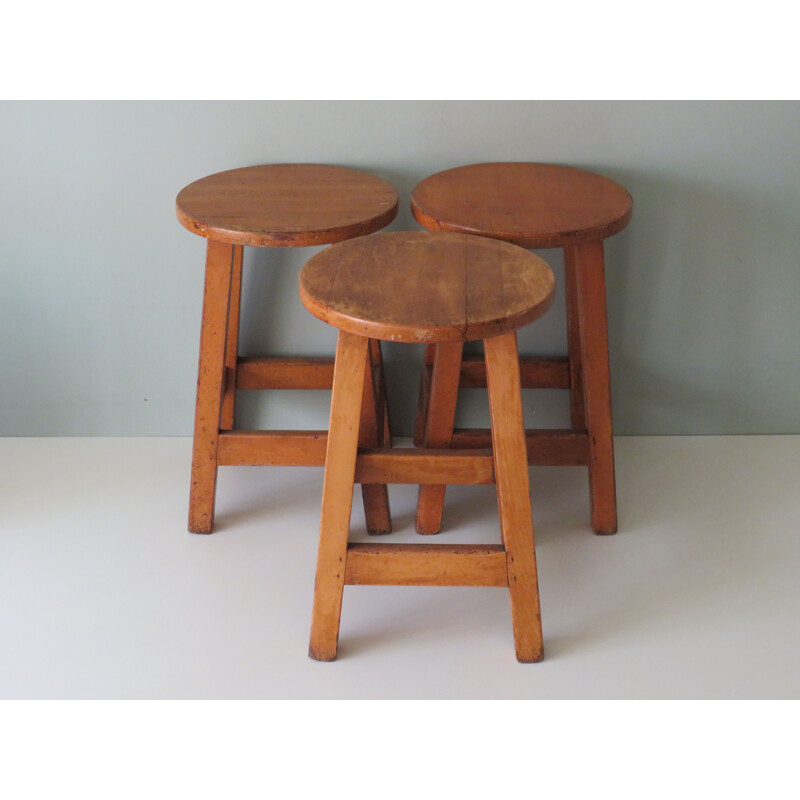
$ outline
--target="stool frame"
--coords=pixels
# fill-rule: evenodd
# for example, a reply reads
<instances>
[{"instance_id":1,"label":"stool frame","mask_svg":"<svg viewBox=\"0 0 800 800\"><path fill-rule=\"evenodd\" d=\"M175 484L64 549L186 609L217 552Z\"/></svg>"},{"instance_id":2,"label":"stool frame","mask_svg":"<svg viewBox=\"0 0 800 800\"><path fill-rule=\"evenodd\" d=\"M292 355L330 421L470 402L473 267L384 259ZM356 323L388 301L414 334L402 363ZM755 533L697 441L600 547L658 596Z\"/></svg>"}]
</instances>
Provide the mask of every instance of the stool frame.
<instances>
[{"instance_id":1,"label":"stool frame","mask_svg":"<svg viewBox=\"0 0 800 800\"><path fill-rule=\"evenodd\" d=\"M542 628L521 399L519 362L515 330L484 340L487 382L491 412L491 448L449 449L436 448L394 449L363 447L363 399L366 395L368 356L372 339L339 329L334 372L329 434L327 441L319 543L309 653L315 660L330 661L337 657L343 589L347 585L504 586L509 590L516 656L520 662L539 662L543 657ZM354 482L365 484L412 483L431 485L496 483L502 545L357 544L348 542Z\"/></svg>"},{"instance_id":2,"label":"stool frame","mask_svg":"<svg viewBox=\"0 0 800 800\"><path fill-rule=\"evenodd\" d=\"M337 244L310 259L299 274L300 300L313 315L339 330L325 470L309 655L319 661L336 659L343 588L348 584L467 586L502 586L508 588L517 659L527 663L543 658L541 622L521 394L516 330L539 319L552 305L555 279L546 262L514 245L491 239L461 234L413 231L380 234ZM428 447L415 449L359 448L367 355L372 339L409 343L436 343L441 352L460 356L462 342L483 340L491 417L490 440L486 447L466 449ZM502 545L350 544L348 539L354 482L371 484L408 483L420 485L496 484Z\"/></svg>"},{"instance_id":3,"label":"stool frame","mask_svg":"<svg viewBox=\"0 0 800 800\"><path fill-rule=\"evenodd\" d=\"M397 215L398 195L394 187L376 176L342 166L286 163L244 167L208 175L184 187L176 198L176 214L181 225L207 240L205 280L198 370L188 527L191 532L207 534L213 531L218 466L234 465L323 465L326 431L246 431L234 429L236 390L303 389L331 389L333 376L333 358L239 358L238 349L244 246L284 248L327 245L372 233L388 225ZM373 390L365 405L365 430L376 447L391 443L380 346L371 349L375 375ZM390 522L386 487L364 486L363 491L368 531L388 534Z\"/></svg>"},{"instance_id":4,"label":"stool frame","mask_svg":"<svg viewBox=\"0 0 800 800\"><path fill-rule=\"evenodd\" d=\"M239 322L243 257L243 246L208 238L207 243L206 266L197 385L188 526L190 533L209 534L213 531L218 467L240 465L297 466L324 466L327 431L233 430L236 390L301 389L331 389L333 385L334 359L301 357L285 358L239 358L238 353ZM369 346L373 380L364 383L363 424L364 446L383 447L392 446L380 343L376 340ZM362 489L367 529L373 535L390 533L391 523L386 485L365 484Z\"/></svg>"},{"instance_id":5,"label":"stool frame","mask_svg":"<svg viewBox=\"0 0 800 800\"><path fill-rule=\"evenodd\" d=\"M588 466L589 476L591 525L595 533L605 535L617 532L617 512L613 441L603 240L564 247L568 353L567 358L520 357L521 388L549 388L570 390L570 429L526 429L527 457L529 465L564 466ZM431 343L426 349L414 430L414 443L421 447L434 446L460 448L485 447L490 443L490 431L478 429L453 429L458 388L486 387L486 364L483 356L462 358L460 349ZM420 486L416 525L418 533L434 534L440 531L445 486Z\"/></svg>"}]
</instances>

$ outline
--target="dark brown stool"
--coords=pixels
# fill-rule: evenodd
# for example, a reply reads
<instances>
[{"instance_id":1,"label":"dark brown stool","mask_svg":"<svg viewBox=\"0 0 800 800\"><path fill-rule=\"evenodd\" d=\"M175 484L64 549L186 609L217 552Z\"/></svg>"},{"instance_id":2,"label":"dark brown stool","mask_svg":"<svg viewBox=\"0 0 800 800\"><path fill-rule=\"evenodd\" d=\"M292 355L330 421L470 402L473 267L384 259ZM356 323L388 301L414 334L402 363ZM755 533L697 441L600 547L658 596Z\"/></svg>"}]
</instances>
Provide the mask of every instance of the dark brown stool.
<instances>
[{"instance_id":1,"label":"dark brown stool","mask_svg":"<svg viewBox=\"0 0 800 800\"><path fill-rule=\"evenodd\" d=\"M570 390L571 430L527 430L527 452L530 465L587 465L589 472L592 529L599 534L616 533L617 517L612 429L603 240L627 227L632 211L632 199L625 189L603 176L567 166L531 163L485 163L450 169L425 178L412 192L411 207L415 217L427 230L460 232L496 238L530 249L564 248L569 358L521 358L522 388L561 388ZM461 358L461 348L431 344L427 349L415 430L415 443L421 446L479 447L489 443L489 431L453 429L458 388L486 386L484 358ZM420 486L416 529L421 533L436 533L440 529L445 486Z\"/></svg>"},{"instance_id":2,"label":"dark brown stool","mask_svg":"<svg viewBox=\"0 0 800 800\"><path fill-rule=\"evenodd\" d=\"M546 262L518 247L500 241L449 233L406 232L378 234L337 244L315 255L300 272L300 299L312 314L339 329L326 456L318 557L309 655L321 661L336 658L343 588L347 584L466 586L503 586L509 589L517 659L526 663L543 657L541 622L515 330L540 317L552 303L555 279ZM464 341L483 339L491 410L491 449L383 449L358 446L365 384L369 384L369 348L373 340L434 343L443 348L460 349ZM502 545L347 544L354 483L497 484Z\"/></svg>"},{"instance_id":3,"label":"dark brown stool","mask_svg":"<svg viewBox=\"0 0 800 800\"><path fill-rule=\"evenodd\" d=\"M238 358L238 339L243 247L294 247L329 244L375 232L390 223L397 214L398 193L379 177L343 167L308 164L276 164L236 169L211 175L186 186L176 198L177 217L183 226L208 240L197 390L188 527L194 533L211 533L213 528L217 470L220 465L323 465L326 431L234 431L234 409L236 389L331 389L333 377L333 358ZM365 401L365 436L377 446L391 443L380 349L377 341L371 348L371 362L375 371L374 391ZM388 533L390 522L386 487L363 486L366 523L371 533Z\"/></svg>"}]
</instances>

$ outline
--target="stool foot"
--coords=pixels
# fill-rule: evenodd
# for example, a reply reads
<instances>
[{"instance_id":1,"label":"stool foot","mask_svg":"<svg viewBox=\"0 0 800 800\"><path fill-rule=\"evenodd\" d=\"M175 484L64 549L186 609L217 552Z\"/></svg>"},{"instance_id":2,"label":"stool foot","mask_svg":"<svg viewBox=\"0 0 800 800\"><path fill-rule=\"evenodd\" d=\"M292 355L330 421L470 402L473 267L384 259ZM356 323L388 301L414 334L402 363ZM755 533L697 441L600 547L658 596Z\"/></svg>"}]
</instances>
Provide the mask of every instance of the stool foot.
<instances>
[{"instance_id":1,"label":"stool foot","mask_svg":"<svg viewBox=\"0 0 800 800\"><path fill-rule=\"evenodd\" d=\"M505 546L512 620L517 660L526 663L541 661L543 657L543 644L529 484L527 457L520 386L518 353L515 332L484 340L492 431L493 453L502 539Z\"/></svg>"},{"instance_id":2,"label":"stool foot","mask_svg":"<svg viewBox=\"0 0 800 800\"><path fill-rule=\"evenodd\" d=\"M365 514L366 525L368 534L372 536L389 535L392 531L392 524L389 505L388 490L386 484L362 484L362 496Z\"/></svg>"},{"instance_id":3,"label":"stool foot","mask_svg":"<svg viewBox=\"0 0 800 800\"><path fill-rule=\"evenodd\" d=\"M421 485L418 490L417 510L415 522L415 531L421 535L434 535L439 533L441 529L441 523L446 490L446 485Z\"/></svg>"},{"instance_id":4,"label":"stool foot","mask_svg":"<svg viewBox=\"0 0 800 800\"><path fill-rule=\"evenodd\" d=\"M544 653L543 649L533 649L522 653L518 649L516 652L517 661L520 663L538 663L544 660Z\"/></svg>"},{"instance_id":5,"label":"stool foot","mask_svg":"<svg viewBox=\"0 0 800 800\"><path fill-rule=\"evenodd\" d=\"M589 439L589 478L592 528L596 534L609 535L617 532L617 518L608 343L603 246L602 241L571 247L569 259L576 265L582 347L581 348L586 423Z\"/></svg>"},{"instance_id":6,"label":"stool foot","mask_svg":"<svg viewBox=\"0 0 800 800\"><path fill-rule=\"evenodd\" d=\"M322 501L320 531L309 650L310 657L316 660L330 661L336 658L347 555L347 542L349 530L364 385L369 378L366 372L368 339L339 330L334 375Z\"/></svg>"},{"instance_id":7,"label":"stool foot","mask_svg":"<svg viewBox=\"0 0 800 800\"><path fill-rule=\"evenodd\" d=\"M336 660L337 656L337 650L336 648L331 651L325 651L321 649L317 650L310 646L308 653L309 658L317 661L326 662L331 662Z\"/></svg>"},{"instance_id":8,"label":"stool foot","mask_svg":"<svg viewBox=\"0 0 800 800\"><path fill-rule=\"evenodd\" d=\"M195 534L206 535L213 533L213 521L206 519L197 519L190 516L187 527L188 532Z\"/></svg>"},{"instance_id":9,"label":"stool foot","mask_svg":"<svg viewBox=\"0 0 800 800\"><path fill-rule=\"evenodd\" d=\"M227 336L227 322L234 258L234 246L208 239L200 345L190 491L188 528L190 532L208 534L212 532L213 527L218 455L218 445Z\"/></svg>"}]
</instances>

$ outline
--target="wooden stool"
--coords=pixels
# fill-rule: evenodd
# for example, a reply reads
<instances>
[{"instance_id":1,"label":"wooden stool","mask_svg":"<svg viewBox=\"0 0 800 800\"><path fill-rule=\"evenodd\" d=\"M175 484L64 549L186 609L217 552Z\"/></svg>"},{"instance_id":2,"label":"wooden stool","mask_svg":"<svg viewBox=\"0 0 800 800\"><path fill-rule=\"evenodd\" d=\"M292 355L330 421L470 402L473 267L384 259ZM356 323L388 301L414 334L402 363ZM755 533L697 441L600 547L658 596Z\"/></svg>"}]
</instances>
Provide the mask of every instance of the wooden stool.
<instances>
[{"instance_id":1,"label":"wooden stool","mask_svg":"<svg viewBox=\"0 0 800 800\"><path fill-rule=\"evenodd\" d=\"M196 403L188 529L195 533L212 533L218 465L323 465L326 431L233 431L236 389L331 389L333 377L333 358L237 358L243 246L270 247L296 247L328 244L378 231L392 221L397 214L398 194L389 184L375 176L347 168L307 164L279 164L244 168L218 173L194 182L180 191L176 203L178 220L188 229L208 239ZM365 402L365 434L377 447L390 442L380 348L377 341L370 351L375 373L375 391ZM363 486L366 523L371 533L388 533L390 522L386 487Z\"/></svg>"},{"instance_id":2,"label":"wooden stool","mask_svg":"<svg viewBox=\"0 0 800 800\"><path fill-rule=\"evenodd\" d=\"M588 465L592 528L596 534L614 534L617 529L617 518L612 429L603 240L625 228L632 215L632 199L625 189L605 177L571 167L531 163L487 163L451 169L426 178L414 188L410 205L415 218L428 230L461 232L496 238L528 248L564 248L569 358L521 358L522 388L561 388L570 390L571 430L527 430L528 463L540 465ZM458 387L486 386L486 368L482 357L460 359L461 350L431 344L427 349L415 430L415 444L428 446L477 447L489 444L489 431L453 429ZM440 530L445 486L421 486L417 514L417 532L431 534Z\"/></svg>"},{"instance_id":3,"label":"wooden stool","mask_svg":"<svg viewBox=\"0 0 800 800\"><path fill-rule=\"evenodd\" d=\"M316 660L332 660L336 658L343 586L349 584L468 586L508 586L517 658L524 662L542 660L543 648L515 330L542 316L553 300L554 276L544 261L520 248L494 240L448 233L407 232L379 234L338 244L314 256L300 271L300 297L311 313L339 329L326 457L319 546L309 655ZM449 353L458 354L465 340L484 339L491 417L491 449L462 450L442 449L381 449L359 447L359 426L370 342L375 339L435 343ZM347 544L354 483L497 484L502 546Z\"/></svg>"}]
</instances>

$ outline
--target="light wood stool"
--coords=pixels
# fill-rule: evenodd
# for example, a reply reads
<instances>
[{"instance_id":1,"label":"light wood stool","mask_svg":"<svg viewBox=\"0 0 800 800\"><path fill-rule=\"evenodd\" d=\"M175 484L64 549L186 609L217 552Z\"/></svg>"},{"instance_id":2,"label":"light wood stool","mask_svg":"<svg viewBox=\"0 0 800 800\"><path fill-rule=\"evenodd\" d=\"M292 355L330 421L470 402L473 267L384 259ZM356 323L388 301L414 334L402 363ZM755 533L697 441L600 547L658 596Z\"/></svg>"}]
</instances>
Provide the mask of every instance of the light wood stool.
<instances>
[{"instance_id":1,"label":"light wood stool","mask_svg":"<svg viewBox=\"0 0 800 800\"><path fill-rule=\"evenodd\" d=\"M527 430L528 463L539 465L588 465L592 528L596 534L615 534L617 518L612 429L603 241L627 226L632 214L632 199L625 189L601 175L570 167L535 163L486 163L455 168L427 177L414 188L410 204L415 217L427 230L460 232L495 238L532 249L563 248L565 260L568 358L523 357L520 361L522 388L561 388L570 390L571 430ZM462 358L459 348L431 344L426 351L415 431L416 445L459 448L489 445L489 431L453 429L458 388L486 386L486 367L482 357ZM420 486L417 516L417 532L431 534L440 531L445 486Z\"/></svg>"},{"instance_id":2,"label":"light wood stool","mask_svg":"<svg viewBox=\"0 0 800 800\"><path fill-rule=\"evenodd\" d=\"M339 329L326 457L319 544L309 655L316 660L333 660L336 656L344 584L467 586L503 586L509 589L517 659L526 663L543 658L542 636L516 338L516 330L541 316L552 305L554 274L543 260L515 246L495 240L449 233L404 232L378 234L338 244L314 256L300 272L300 299L312 314ZM360 446L359 431L370 342L376 339L433 343L448 353L459 354L464 341L483 339L491 410L491 449L380 449ZM348 544L353 486L356 483L497 484L502 545L481 546L404 544L390 545Z\"/></svg>"},{"instance_id":3,"label":"light wood stool","mask_svg":"<svg viewBox=\"0 0 800 800\"><path fill-rule=\"evenodd\" d=\"M390 185L378 177L347 168L312 164L280 164L242 168L214 174L188 185L178 194L176 205L178 220L189 230L208 239L198 375L188 527L192 533L212 533L218 467L232 465L323 465L327 431L234 431L234 406L236 389L331 389L333 378L333 358L238 358L238 339L243 247L293 247L329 244L375 232L390 223L397 214L398 194ZM365 436L377 446L391 443L380 349L377 341L370 351L375 374L374 390L365 403ZM386 486L363 486L367 526L371 533L389 533L390 521Z\"/></svg>"}]
</instances>

